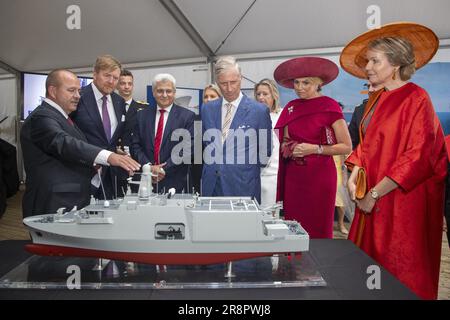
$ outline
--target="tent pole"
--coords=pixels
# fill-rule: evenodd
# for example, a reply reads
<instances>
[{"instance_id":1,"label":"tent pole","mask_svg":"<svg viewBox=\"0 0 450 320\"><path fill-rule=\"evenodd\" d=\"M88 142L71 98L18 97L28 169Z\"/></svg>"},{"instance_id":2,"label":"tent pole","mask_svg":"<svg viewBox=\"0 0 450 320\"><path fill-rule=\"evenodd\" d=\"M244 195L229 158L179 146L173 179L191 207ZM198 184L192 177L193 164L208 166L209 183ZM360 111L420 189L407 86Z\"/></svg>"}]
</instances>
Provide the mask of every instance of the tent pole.
<instances>
[{"instance_id":1,"label":"tent pole","mask_svg":"<svg viewBox=\"0 0 450 320\"><path fill-rule=\"evenodd\" d=\"M211 59L209 62L210 79L211 79L210 83L214 83L216 82L214 70L214 61Z\"/></svg>"},{"instance_id":2,"label":"tent pole","mask_svg":"<svg viewBox=\"0 0 450 320\"><path fill-rule=\"evenodd\" d=\"M173 0L158 0L179 25L187 34L196 45L203 54L209 59L215 56L213 51L187 18Z\"/></svg>"}]
</instances>

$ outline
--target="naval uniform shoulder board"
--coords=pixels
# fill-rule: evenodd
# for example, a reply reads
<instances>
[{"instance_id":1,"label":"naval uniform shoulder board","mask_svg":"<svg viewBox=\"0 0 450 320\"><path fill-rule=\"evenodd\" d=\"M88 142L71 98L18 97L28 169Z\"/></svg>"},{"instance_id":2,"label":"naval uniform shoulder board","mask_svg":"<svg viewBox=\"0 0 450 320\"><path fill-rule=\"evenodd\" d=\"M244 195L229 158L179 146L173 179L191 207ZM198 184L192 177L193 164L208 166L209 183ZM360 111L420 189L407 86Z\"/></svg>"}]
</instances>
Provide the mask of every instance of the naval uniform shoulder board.
<instances>
[{"instance_id":1,"label":"naval uniform shoulder board","mask_svg":"<svg viewBox=\"0 0 450 320\"><path fill-rule=\"evenodd\" d=\"M136 102L139 106L137 107L137 111L140 111L146 108L149 104L148 102L142 101L136 101Z\"/></svg>"},{"instance_id":2,"label":"naval uniform shoulder board","mask_svg":"<svg viewBox=\"0 0 450 320\"><path fill-rule=\"evenodd\" d=\"M149 103L145 101L136 101L137 103L145 106L149 105Z\"/></svg>"}]
</instances>

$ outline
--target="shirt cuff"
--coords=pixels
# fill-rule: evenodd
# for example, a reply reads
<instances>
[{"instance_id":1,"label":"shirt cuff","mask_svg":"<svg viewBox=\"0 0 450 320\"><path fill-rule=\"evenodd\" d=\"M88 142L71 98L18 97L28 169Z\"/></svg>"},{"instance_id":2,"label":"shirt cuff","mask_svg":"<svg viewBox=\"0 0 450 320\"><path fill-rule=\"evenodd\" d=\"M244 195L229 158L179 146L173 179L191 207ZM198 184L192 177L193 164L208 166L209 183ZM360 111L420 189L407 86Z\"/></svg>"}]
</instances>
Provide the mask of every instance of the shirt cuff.
<instances>
[{"instance_id":1,"label":"shirt cuff","mask_svg":"<svg viewBox=\"0 0 450 320\"><path fill-rule=\"evenodd\" d=\"M107 161L109 157L112 153L112 152L107 150L103 150L99 152L99 153L95 159L95 161L94 165L97 164L108 166L109 166L109 163Z\"/></svg>"}]
</instances>

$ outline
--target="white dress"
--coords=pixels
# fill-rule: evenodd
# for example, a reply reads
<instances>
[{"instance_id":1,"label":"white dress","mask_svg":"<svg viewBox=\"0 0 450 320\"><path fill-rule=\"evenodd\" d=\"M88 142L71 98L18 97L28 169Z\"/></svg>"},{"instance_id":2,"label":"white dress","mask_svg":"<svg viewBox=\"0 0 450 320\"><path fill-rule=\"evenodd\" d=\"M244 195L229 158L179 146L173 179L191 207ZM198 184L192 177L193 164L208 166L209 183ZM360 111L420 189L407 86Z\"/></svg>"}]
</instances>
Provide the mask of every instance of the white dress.
<instances>
[{"instance_id":1,"label":"white dress","mask_svg":"<svg viewBox=\"0 0 450 320\"><path fill-rule=\"evenodd\" d=\"M271 206L269 205L275 204L276 200L277 182L278 167L279 155L279 148L280 146L278 137L273 130L272 133L272 139L273 145L272 154L266 167L261 169L261 207ZM272 123L272 127L276 127L275 126L281 113L281 110L277 113L270 113Z\"/></svg>"}]
</instances>

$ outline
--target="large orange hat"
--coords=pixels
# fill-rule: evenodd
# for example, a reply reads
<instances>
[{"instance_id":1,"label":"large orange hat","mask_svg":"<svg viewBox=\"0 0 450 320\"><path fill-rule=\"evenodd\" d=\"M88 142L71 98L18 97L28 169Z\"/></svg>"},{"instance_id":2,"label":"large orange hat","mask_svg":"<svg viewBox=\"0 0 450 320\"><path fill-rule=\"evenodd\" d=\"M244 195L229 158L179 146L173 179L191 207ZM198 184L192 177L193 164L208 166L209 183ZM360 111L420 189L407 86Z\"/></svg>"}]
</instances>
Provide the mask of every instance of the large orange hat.
<instances>
[{"instance_id":1,"label":"large orange hat","mask_svg":"<svg viewBox=\"0 0 450 320\"><path fill-rule=\"evenodd\" d=\"M294 79L308 77L318 77L323 81L323 85L328 84L336 78L339 72L337 65L333 62L327 59L316 57L300 57L285 61L278 66L274 72L274 78L279 85L288 88L294 88Z\"/></svg>"},{"instance_id":2,"label":"large orange hat","mask_svg":"<svg viewBox=\"0 0 450 320\"><path fill-rule=\"evenodd\" d=\"M418 69L426 64L430 61L437 51L439 46L439 40L435 33L430 29L420 24L409 22L398 22L385 25L378 29L374 29L366 32L360 35L347 44L342 51L340 58L340 66L349 73L359 78L368 79L364 69L367 63L366 54L368 44L375 39L387 37L400 37L409 41L413 46L416 63L416 69Z\"/></svg>"}]
</instances>

